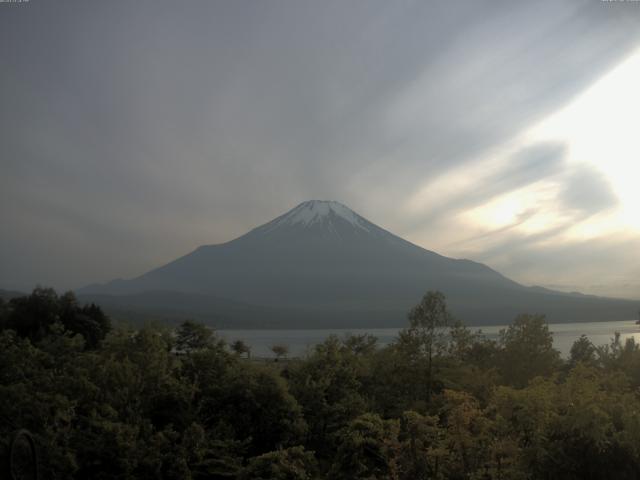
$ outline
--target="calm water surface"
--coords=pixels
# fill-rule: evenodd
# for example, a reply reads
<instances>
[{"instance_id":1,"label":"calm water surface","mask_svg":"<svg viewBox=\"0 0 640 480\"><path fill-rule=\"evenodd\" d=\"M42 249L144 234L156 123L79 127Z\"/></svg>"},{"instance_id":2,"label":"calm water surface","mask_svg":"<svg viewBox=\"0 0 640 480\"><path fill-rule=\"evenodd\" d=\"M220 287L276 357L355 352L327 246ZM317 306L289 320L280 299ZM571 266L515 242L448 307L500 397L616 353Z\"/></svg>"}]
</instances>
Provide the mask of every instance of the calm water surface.
<instances>
[{"instance_id":1,"label":"calm water surface","mask_svg":"<svg viewBox=\"0 0 640 480\"><path fill-rule=\"evenodd\" d=\"M313 346L324 341L331 334L342 336L348 333L357 334L369 333L377 337L380 345L386 345L394 341L400 328L385 328L381 329L351 329L275 330L219 330L218 334L229 342L240 339L251 346L253 356L260 357L273 357L270 347L275 344L283 344L289 346L289 356L303 356L312 350ZM554 336L554 347L560 351L563 356L567 357L574 341L584 333L596 345L609 344L615 333L619 331L623 344L626 338L633 337L640 342L640 328L633 319L627 321L552 324L548 325ZM496 339L500 330L506 328L506 325L482 326L481 331L489 338ZM471 327L472 331L478 328Z\"/></svg>"}]
</instances>

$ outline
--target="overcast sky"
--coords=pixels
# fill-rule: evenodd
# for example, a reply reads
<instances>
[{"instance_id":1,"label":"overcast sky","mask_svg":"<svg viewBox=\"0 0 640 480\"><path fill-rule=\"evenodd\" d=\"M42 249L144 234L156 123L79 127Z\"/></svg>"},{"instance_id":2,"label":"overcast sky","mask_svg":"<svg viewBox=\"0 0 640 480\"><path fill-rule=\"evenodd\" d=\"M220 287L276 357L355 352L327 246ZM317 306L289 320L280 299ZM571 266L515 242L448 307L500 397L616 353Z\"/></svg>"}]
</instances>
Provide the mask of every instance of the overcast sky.
<instances>
[{"instance_id":1,"label":"overcast sky","mask_svg":"<svg viewBox=\"0 0 640 480\"><path fill-rule=\"evenodd\" d=\"M28 289L37 283L64 289L138 275L203 245L227 241L309 199L333 199L344 203L373 222L424 247L446 255L478 260L523 283L640 299L640 2L566 1L326 1L57 1L31 0L25 3L0 3L0 288Z\"/></svg>"}]
</instances>

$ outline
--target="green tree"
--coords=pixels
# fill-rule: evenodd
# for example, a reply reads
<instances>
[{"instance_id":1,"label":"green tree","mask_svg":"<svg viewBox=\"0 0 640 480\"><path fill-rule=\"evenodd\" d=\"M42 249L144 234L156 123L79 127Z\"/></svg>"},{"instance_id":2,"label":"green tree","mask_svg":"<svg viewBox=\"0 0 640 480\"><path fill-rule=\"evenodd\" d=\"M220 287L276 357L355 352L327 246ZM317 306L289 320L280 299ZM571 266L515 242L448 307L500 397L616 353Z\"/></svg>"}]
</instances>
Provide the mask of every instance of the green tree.
<instances>
[{"instance_id":1,"label":"green tree","mask_svg":"<svg viewBox=\"0 0 640 480\"><path fill-rule=\"evenodd\" d=\"M344 337L343 342L344 346L354 354L357 355L369 355L375 352L377 346L378 338L373 335L366 333L362 334L348 334Z\"/></svg>"},{"instance_id":2,"label":"green tree","mask_svg":"<svg viewBox=\"0 0 640 480\"><path fill-rule=\"evenodd\" d=\"M282 358L286 358L289 352L289 349L287 345L281 344L276 344L271 347L271 351L276 355L276 361Z\"/></svg>"},{"instance_id":3,"label":"green tree","mask_svg":"<svg viewBox=\"0 0 640 480\"><path fill-rule=\"evenodd\" d=\"M351 421L338 435L338 448L330 474L330 478L341 479L358 479L379 480L397 478L398 468L396 462L399 445L398 440L399 422L395 420L384 420L375 414L367 413Z\"/></svg>"},{"instance_id":4,"label":"green tree","mask_svg":"<svg viewBox=\"0 0 640 480\"><path fill-rule=\"evenodd\" d=\"M66 331L76 334L82 335L85 340L86 347L90 349L95 349L111 330L111 323L109 317L103 312L101 308L93 303L80 307L73 292L68 292L59 297L59 310L60 320Z\"/></svg>"},{"instance_id":5,"label":"green tree","mask_svg":"<svg viewBox=\"0 0 640 480\"><path fill-rule=\"evenodd\" d=\"M8 328L6 324L8 320L9 310L8 304L1 296L0 298L0 330L5 330L3 329Z\"/></svg>"},{"instance_id":6,"label":"green tree","mask_svg":"<svg viewBox=\"0 0 640 480\"><path fill-rule=\"evenodd\" d=\"M60 309L58 296L54 290L50 288L45 288L38 286L28 296L12 298L9 302L9 313L5 323L6 328L12 329L17 332L19 336L28 338L33 342L37 342L49 334L49 330L51 326L60 320Z\"/></svg>"},{"instance_id":7,"label":"green tree","mask_svg":"<svg viewBox=\"0 0 640 480\"><path fill-rule=\"evenodd\" d=\"M13 298L4 310L0 323L0 328L9 328L15 330L20 336L28 338L35 343L40 342L49 335L58 335L64 332L74 335L79 334L84 338L86 348L94 350L111 330L111 323L109 318L100 307L94 304L80 306L73 292L68 292L60 296L51 288L36 287L29 296ZM62 331L57 327L62 324Z\"/></svg>"},{"instance_id":8,"label":"green tree","mask_svg":"<svg viewBox=\"0 0 640 480\"><path fill-rule=\"evenodd\" d=\"M360 358L344 347L336 336L331 336L321 344L317 345L313 354L307 360L292 365L289 374L290 390L302 407L304 416L309 426L307 446L315 451L319 458L331 455L335 446L336 433L353 419L366 411L366 402L362 395L362 380L360 376Z\"/></svg>"},{"instance_id":9,"label":"green tree","mask_svg":"<svg viewBox=\"0 0 640 480\"><path fill-rule=\"evenodd\" d=\"M82 345L67 337L62 336L57 338L67 346L60 345L58 350L69 350L61 358L57 358L52 354L34 346L29 339L19 337L13 329L0 332L0 460L2 460L3 441L9 438L18 429L28 429L34 436L38 450L42 478L72 478L78 468L72 438L76 433L74 421L77 415L76 408L79 401L75 394L86 389L69 388L79 375L71 375L74 369L67 363L78 356L82 349ZM0 463L0 473L4 474L4 464Z\"/></svg>"},{"instance_id":10,"label":"green tree","mask_svg":"<svg viewBox=\"0 0 640 480\"><path fill-rule=\"evenodd\" d=\"M436 347L441 346L444 340L444 328L449 324L451 317L446 305L445 297L441 292L433 291L428 291L417 305L412 308L408 315L410 326L399 333L399 342L402 347L419 359L426 358L426 401L430 400L432 391L433 373L433 359Z\"/></svg>"},{"instance_id":11,"label":"green tree","mask_svg":"<svg viewBox=\"0 0 640 480\"><path fill-rule=\"evenodd\" d=\"M468 393L460 391L444 390L443 395L443 405L440 414L446 425L446 442L448 453L446 464L442 465L442 470L447 478L474 478L481 474L488 455L488 446L493 438L492 421L487 417L476 399Z\"/></svg>"},{"instance_id":12,"label":"green tree","mask_svg":"<svg viewBox=\"0 0 640 480\"><path fill-rule=\"evenodd\" d=\"M243 341L239 339L235 341L230 345L230 346L233 351L239 356L246 354L248 359L251 355L251 349L249 345L248 345Z\"/></svg>"},{"instance_id":13,"label":"green tree","mask_svg":"<svg viewBox=\"0 0 640 480\"><path fill-rule=\"evenodd\" d=\"M518 316L508 328L500 331L499 345L502 349L500 363L500 373L508 384L521 387L526 385L531 379L537 376L548 376L559 366L560 359L559 352L553 348L553 338L543 315L534 315L524 314Z\"/></svg>"},{"instance_id":14,"label":"green tree","mask_svg":"<svg viewBox=\"0 0 640 480\"><path fill-rule=\"evenodd\" d=\"M495 341L486 338L481 330L474 332L460 322L456 322L449 328L449 334L448 353L452 358L461 362L468 363L484 368L490 368L495 365L496 359L498 355L498 347Z\"/></svg>"},{"instance_id":15,"label":"green tree","mask_svg":"<svg viewBox=\"0 0 640 480\"><path fill-rule=\"evenodd\" d=\"M468 328L460 323L455 323L449 330L449 340L447 348L447 355L440 370L440 378L445 388L464 391L470 393L483 403L488 401L496 384L500 381L496 368L497 360L500 352L495 341L486 338L480 330L473 332Z\"/></svg>"},{"instance_id":16,"label":"green tree","mask_svg":"<svg viewBox=\"0 0 640 480\"><path fill-rule=\"evenodd\" d=\"M429 416L424 416L414 411L405 411L401 417L400 444L398 464L400 471L399 478L405 480L438 479L443 478L443 466L448 455L446 447L446 431L440 424L440 420L437 415Z\"/></svg>"},{"instance_id":17,"label":"green tree","mask_svg":"<svg viewBox=\"0 0 640 480\"><path fill-rule=\"evenodd\" d=\"M208 348L213 346L216 340L213 329L201 323L190 320L185 320L180 324L176 330L175 346L178 352L182 352L187 353Z\"/></svg>"},{"instance_id":18,"label":"green tree","mask_svg":"<svg viewBox=\"0 0 640 480\"><path fill-rule=\"evenodd\" d=\"M315 478L315 473L317 469L317 463L312 452L308 452L301 446L296 446L287 449L283 449L266 453L250 459L247 465L239 474L238 480L310 480Z\"/></svg>"},{"instance_id":19,"label":"green tree","mask_svg":"<svg viewBox=\"0 0 640 480\"><path fill-rule=\"evenodd\" d=\"M580 362L589 365L593 365L596 360L596 348L586 335L582 334L573 344L571 348L569 360L571 365L574 365Z\"/></svg>"}]
</instances>

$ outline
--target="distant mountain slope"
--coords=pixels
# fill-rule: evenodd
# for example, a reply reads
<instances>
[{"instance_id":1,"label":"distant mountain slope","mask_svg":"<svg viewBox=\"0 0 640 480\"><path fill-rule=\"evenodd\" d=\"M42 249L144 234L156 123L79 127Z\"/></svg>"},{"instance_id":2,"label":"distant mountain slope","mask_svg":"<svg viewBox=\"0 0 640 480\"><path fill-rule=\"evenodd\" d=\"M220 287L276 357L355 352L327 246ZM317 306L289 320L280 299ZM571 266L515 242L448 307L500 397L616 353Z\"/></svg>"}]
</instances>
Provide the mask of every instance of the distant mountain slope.
<instances>
[{"instance_id":1,"label":"distant mountain slope","mask_svg":"<svg viewBox=\"0 0 640 480\"><path fill-rule=\"evenodd\" d=\"M0 289L0 296L3 300L7 301L13 298L25 296L27 294L20 292Z\"/></svg>"},{"instance_id":2,"label":"distant mountain slope","mask_svg":"<svg viewBox=\"0 0 640 480\"><path fill-rule=\"evenodd\" d=\"M468 260L451 259L419 247L375 225L340 203L314 200L302 203L290 211L234 240L223 244L204 246L170 263L131 280L117 280L104 285L95 285L79 290L80 296L110 295L110 302L139 308L173 310L178 307L185 313L197 313L219 323L237 325L254 324L253 315L263 316L263 325L320 326L390 326L405 324L407 311L427 289L436 289L444 292L454 313L470 324L507 323L519 312L546 312L551 321L619 320L634 318L636 302L566 294L535 287L526 287L512 281L485 265Z\"/></svg>"}]
</instances>

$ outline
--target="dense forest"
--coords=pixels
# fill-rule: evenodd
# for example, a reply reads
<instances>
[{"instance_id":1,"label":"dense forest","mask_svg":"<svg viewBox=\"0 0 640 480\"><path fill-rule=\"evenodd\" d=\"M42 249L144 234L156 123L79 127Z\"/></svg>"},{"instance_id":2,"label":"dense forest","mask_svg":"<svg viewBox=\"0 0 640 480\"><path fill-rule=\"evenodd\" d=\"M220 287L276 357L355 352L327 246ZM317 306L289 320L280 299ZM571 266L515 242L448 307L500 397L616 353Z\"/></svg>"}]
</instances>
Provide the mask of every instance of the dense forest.
<instances>
[{"instance_id":1,"label":"dense forest","mask_svg":"<svg viewBox=\"0 0 640 480\"><path fill-rule=\"evenodd\" d=\"M576 341L568 359L561 359L542 315L519 315L495 342L451 319L443 295L429 291L408 314L407 326L390 346L380 347L372 335L330 337L304 358L287 358L283 348L277 359L255 359L241 339L228 345L202 324L186 320L176 328L154 325L134 329L113 325L97 305L80 305L70 292L59 297L52 289L37 288L31 295L0 302L0 442L4 466L8 463L10 437L19 429L28 429L35 441L41 478L64 479L408 479L640 479L640 347L632 339L623 344L616 335L608 346L594 346L585 336Z\"/></svg>"}]
</instances>

